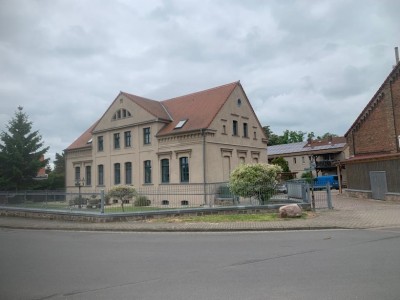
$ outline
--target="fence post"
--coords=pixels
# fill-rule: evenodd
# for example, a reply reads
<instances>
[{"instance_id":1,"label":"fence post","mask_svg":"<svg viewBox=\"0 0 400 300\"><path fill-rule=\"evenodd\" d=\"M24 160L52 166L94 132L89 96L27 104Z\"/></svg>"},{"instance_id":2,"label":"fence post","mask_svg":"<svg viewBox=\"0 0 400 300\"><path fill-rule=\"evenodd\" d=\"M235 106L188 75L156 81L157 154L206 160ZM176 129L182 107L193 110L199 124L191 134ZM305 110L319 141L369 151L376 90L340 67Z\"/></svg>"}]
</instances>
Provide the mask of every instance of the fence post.
<instances>
[{"instance_id":1,"label":"fence post","mask_svg":"<svg viewBox=\"0 0 400 300\"><path fill-rule=\"evenodd\" d=\"M308 194L309 189L308 188L306 183L301 183L302 196L302 200L306 203L309 203ZM289 195L288 198L289 200Z\"/></svg>"},{"instance_id":2,"label":"fence post","mask_svg":"<svg viewBox=\"0 0 400 300\"><path fill-rule=\"evenodd\" d=\"M327 189L327 201L328 209L333 209L332 202L331 190L330 183L328 182L326 187Z\"/></svg>"},{"instance_id":3,"label":"fence post","mask_svg":"<svg viewBox=\"0 0 400 300\"><path fill-rule=\"evenodd\" d=\"M101 192L101 214L104 214L104 204L105 200L104 189L102 189Z\"/></svg>"}]
</instances>

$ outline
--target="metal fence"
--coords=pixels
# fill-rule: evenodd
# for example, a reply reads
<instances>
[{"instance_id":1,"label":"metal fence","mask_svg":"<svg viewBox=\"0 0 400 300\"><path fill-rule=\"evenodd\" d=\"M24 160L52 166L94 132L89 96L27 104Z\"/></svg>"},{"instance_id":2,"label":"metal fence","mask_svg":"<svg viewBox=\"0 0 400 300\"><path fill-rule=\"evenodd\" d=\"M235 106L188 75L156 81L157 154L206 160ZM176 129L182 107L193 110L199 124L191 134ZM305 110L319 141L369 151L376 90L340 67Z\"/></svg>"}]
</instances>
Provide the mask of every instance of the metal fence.
<instances>
[{"instance_id":1,"label":"metal fence","mask_svg":"<svg viewBox=\"0 0 400 300\"><path fill-rule=\"evenodd\" d=\"M282 186L273 188L266 186L261 186L246 188L249 192L247 197L239 196L232 193L227 183L175 185L164 185L156 187L141 187L136 189L137 195L131 199L122 200L108 197L106 191L94 191L90 192L86 190L82 192L50 191L30 191L0 192L0 207L15 207L36 209L93 213L116 213L165 210L170 209L180 209L210 207L245 206L255 206L267 204L306 203L310 203L313 208L332 208L329 188L315 190L304 181L288 181Z\"/></svg>"}]
</instances>

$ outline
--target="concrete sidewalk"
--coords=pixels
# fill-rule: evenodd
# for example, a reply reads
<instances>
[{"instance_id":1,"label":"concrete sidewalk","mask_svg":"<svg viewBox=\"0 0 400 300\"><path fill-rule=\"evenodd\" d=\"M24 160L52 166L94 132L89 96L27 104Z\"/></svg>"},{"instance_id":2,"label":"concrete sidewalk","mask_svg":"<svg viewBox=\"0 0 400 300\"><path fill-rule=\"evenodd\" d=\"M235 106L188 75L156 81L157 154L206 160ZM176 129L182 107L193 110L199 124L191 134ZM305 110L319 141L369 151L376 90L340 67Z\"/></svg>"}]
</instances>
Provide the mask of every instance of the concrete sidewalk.
<instances>
[{"instance_id":1,"label":"concrete sidewalk","mask_svg":"<svg viewBox=\"0 0 400 300\"><path fill-rule=\"evenodd\" d=\"M332 229L358 229L388 227L400 227L400 203L373 200L369 199L359 199L349 198L334 192L333 197L334 210L318 210L307 219L285 219L269 222L235 222L213 223L163 223L151 221L132 221L101 223L78 222L42 219L36 219L16 217L0 217L0 228L29 229L55 230L98 231L127 231L150 232L187 232L216 231L260 231L293 230Z\"/></svg>"}]
</instances>

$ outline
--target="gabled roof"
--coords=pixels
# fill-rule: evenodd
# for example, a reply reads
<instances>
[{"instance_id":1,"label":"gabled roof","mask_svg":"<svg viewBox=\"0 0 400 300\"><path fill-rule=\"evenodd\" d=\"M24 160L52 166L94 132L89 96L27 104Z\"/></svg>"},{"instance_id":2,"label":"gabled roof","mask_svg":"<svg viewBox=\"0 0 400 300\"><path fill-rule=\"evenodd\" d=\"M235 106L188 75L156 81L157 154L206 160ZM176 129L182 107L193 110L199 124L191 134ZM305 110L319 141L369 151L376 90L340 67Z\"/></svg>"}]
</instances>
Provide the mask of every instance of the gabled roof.
<instances>
[{"instance_id":1,"label":"gabled roof","mask_svg":"<svg viewBox=\"0 0 400 300\"><path fill-rule=\"evenodd\" d=\"M163 101L162 103L173 118L172 122L164 127L158 134L159 136L169 134L176 132L184 132L208 128L213 120L233 91L241 83L237 82L236 82L202 91ZM178 123L183 120L188 120L182 128L175 128Z\"/></svg>"},{"instance_id":2,"label":"gabled roof","mask_svg":"<svg viewBox=\"0 0 400 300\"><path fill-rule=\"evenodd\" d=\"M157 101L122 92L119 93L134 102L159 120L169 123L157 135L166 135L174 133L179 133L208 128L215 117L236 87L241 86L239 81L202 91L182 96L162 101ZM68 150L91 146L88 143L91 139L93 131L100 120L98 120L67 148ZM186 120L183 126L175 128L178 122Z\"/></svg>"},{"instance_id":3,"label":"gabled roof","mask_svg":"<svg viewBox=\"0 0 400 300\"><path fill-rule=\"evenodd\" d=\"M334 137L330 141L329 139L319 140L314 140L310 142L312 143L306 142L300 142L296 143L284 144L272 146L268 146L268 156L284 155L300 153L314 153L320 151L341 151L346 145L346 139L343 137Z\"/></svg>"},{"instance_id":4,"label":"gabled roof","mask_svg":"<svg viewBox=\"0 0 400 300\"><path fill-rule=\"evenodd\" d=\"M399 78L400 70L400 62L394 66L394 67L377 91L357 118L345 134L344 136L347 137L350 133L353 130L362 122L369 116L369 113L383 97L384 93L383 92L385 85L396 78Z\"/></svg>"},{"instance_id":5,"label":"gabled roof","mask_svg":"<svg viewBox=\"0 0 400 300\"><path fill-rule=\"evenodd\" d=\"M79 137L65 150L69 150L86 147L90 147L91 146L92 132L100 120L101 119L99 119Z\"/></svg>"},{"instance_id":6,"label":"gabled roof","mask_svg":"<svg viewBox=\"0 0 400 300\"><path fill-rule=\"evenodd\" d=\"M134 95L123 92L120 93L132 101L154 116L159 119L164 120L172 121L171 117L162 104L158 101L148 99Z\"/></svg>"}]
</instances>

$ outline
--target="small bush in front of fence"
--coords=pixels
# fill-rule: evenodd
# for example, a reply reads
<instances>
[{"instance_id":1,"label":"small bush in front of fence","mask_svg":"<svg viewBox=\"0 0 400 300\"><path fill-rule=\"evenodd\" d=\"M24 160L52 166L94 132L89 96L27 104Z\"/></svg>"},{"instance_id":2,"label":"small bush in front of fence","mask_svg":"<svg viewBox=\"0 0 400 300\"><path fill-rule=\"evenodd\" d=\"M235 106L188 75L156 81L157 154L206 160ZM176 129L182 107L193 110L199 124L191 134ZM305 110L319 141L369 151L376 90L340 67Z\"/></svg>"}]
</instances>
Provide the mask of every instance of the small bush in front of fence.
<instances>
[{"instance_id":1,"label":"small bush in front of fence","mask_svg":"<svg viewBox=\"0 0 400 300\"><path fill-rule=\"evenodd\" d=\"M90 199L79 197L79 196L74 198L70 200L69 201L69 205L72 206L80 206L84 205L83 206L87 205L87 204L89 200Z\"/></svg>"},{"instance_id":2,"label":"small bush in front of fence","mask_svg":"<svg viewBox=\"0 0 400 300\"><path fill-rule=\"evenodd\" d=\"M138 207L149 206L150 206L151 202L146 196L142 195L138 196L137 196L134 202L134 206Z\"/></svg>"}]
</instances>

